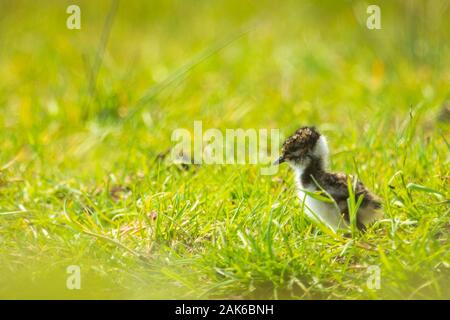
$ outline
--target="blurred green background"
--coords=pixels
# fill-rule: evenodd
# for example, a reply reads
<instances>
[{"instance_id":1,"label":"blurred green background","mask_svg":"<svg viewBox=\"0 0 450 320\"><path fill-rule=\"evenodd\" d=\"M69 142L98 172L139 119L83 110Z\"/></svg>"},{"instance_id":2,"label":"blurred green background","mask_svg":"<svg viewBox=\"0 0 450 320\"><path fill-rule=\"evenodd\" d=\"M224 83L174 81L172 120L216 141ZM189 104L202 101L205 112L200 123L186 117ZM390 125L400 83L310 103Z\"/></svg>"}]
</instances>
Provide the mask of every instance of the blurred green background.
<instances>
[{"instance_id":1,"label":"blurred green background","mask_svg":"<svg viewBox=\"0 0 450 320\"><path fill-rule=\"evenodd\" d=\"M450 10L448 1L288 1L0 1L0 298L384 298L449 298L449 158ZM178 128L192 129L194 120L202 120L204 128L280 128L286 137L299 126L314 124L329 137L333 169L356 173L373 190L383 197L386 219L359 239L336 239L312 227L300 214L292 179L287 167L274 176L261 176L256 166L205 166L185 170L161 160L161 155L172 146L171 132ZM72 291L65 289L66 267L73 264L82 266L82 291ZM366 268L373 264L382 268L382 288L374 291L366 287ZM368 4L378 4L381 9L381 30L369 30L366 26ZM66 7L76 3L81 9L81 30L68 30Z\"/></svg>"}]
</instances>

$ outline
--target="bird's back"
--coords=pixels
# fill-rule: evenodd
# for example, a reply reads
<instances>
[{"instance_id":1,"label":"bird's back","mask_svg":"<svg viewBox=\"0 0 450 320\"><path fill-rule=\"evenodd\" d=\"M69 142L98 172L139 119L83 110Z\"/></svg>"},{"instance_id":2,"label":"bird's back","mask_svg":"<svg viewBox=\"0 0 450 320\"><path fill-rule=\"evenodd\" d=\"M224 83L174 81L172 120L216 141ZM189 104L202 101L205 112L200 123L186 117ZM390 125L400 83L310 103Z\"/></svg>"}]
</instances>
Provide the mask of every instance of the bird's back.
<instances>
[{"instance_id":1,"label":"bird's back","mask_svg":"<svg viewBox=\"0 0 450 320\"><path fill-rule=\"evenodd\" d=\"M381 203L376 196L367 189L361 181L352 176L348 176L343 173L333 173L325 172L317 178L317 182L321 188L322 188L333 198L347 222L349 222L349 211L347 199L349 198L349 193L348 178L350 178L351 187L354 193L356 202L361 195L363 198L357 216L357 223L359 228L362 229L368 224L379 218L380 214L379 210L381 207Z\"/></svg>"}]
</instances>

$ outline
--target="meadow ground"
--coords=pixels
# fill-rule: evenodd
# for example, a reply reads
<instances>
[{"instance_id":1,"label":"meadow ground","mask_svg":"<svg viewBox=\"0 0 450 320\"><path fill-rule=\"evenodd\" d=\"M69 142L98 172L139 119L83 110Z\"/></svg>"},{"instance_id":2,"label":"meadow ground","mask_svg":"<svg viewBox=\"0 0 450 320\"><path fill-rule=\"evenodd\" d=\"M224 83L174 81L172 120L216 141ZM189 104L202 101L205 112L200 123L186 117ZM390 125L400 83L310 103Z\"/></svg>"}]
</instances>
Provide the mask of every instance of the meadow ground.
<instances>
[{"instance_id":1,"label":"meadow ground","mask_svg":"<svg viewBox=\"0 0 450 320\"><path fill-rule=\"evenodd\" d=\"M449 1L380 1L382 30L370 30L366 27L367 3L351 1L298 2L234 1L121 1L115 11L109 1L75 1L81 7L81 30L66 29L67 7L72 1L0 1L0 298L242 298L333 299L450 298L449 191L449 120L450 48ZM188 170L164 160L161 155L172 146L171 133L178 128L192 129L195 120L202 120L204 128L279 128L285 137L301 125L314 124L329 137L332 169L355 174L382 199L386 218L372 226L365 234L345 237L314 226L302 214L290 171L285 165L273 176L261 175L259 165L192 165ZM81 290L66 289L67 266L81 266ZM380 272L380 287L374 290L366 284L374 265Z\"/></svg>"}]
</instances>

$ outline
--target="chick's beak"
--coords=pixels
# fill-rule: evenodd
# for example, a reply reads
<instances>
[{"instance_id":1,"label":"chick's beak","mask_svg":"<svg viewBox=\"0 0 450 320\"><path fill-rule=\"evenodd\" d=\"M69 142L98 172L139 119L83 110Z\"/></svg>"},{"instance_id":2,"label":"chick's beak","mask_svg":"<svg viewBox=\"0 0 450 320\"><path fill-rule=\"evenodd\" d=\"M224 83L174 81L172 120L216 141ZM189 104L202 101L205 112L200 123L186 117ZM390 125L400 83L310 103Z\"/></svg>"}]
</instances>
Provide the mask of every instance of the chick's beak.
<instances>
[{"instance_id":1,"label":"chick's beak","mask_svg":"<svg viewBox=\"0 0 450 320\"><path fill-rule=\"evenodd\" d=\"M273 165L278 165L284 162L285 162L285 160L284 156L280 156L278 159L273 162Z\"/></svg>"}]
</instances>

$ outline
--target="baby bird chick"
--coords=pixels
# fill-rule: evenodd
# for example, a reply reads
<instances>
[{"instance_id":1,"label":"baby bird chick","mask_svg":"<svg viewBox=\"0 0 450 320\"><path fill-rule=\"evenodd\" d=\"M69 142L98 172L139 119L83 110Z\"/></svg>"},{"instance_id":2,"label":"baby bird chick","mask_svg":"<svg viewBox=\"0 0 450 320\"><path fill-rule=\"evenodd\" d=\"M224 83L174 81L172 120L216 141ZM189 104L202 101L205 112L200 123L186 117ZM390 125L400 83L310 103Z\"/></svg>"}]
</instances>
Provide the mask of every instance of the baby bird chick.
<instances>
[{"instance_id":1,"label":"baby bird chick","mask_svg":"<svg viewBox=\"0 0 450 320\"><path fill-rule=\"evenodd\" d=\"M296 182L299 190L298 195L302 204L304 203L304 211L313 220L319 220L335 231L339 229L348 229L350 224L348 202L349 195L346 175L342 173L332 173L327 171L329 152L326 138L317 131L315 127L303 127L298 130L283 143L281 157L273 164L288 163L296 174ZM357 227L363 231L367 225L382 217L381 204L377 197L366 188L359 180L355 181L354 177L350 176L356 200L363 195L362 202L357 212ZM323 201L314 197L310 194L318 191L326 191L321 195L331 197L335 203Z\"/></svg>"}]
</instances>

